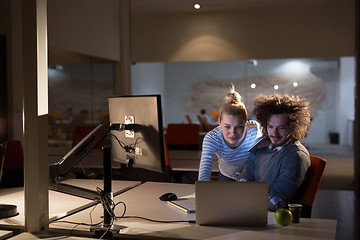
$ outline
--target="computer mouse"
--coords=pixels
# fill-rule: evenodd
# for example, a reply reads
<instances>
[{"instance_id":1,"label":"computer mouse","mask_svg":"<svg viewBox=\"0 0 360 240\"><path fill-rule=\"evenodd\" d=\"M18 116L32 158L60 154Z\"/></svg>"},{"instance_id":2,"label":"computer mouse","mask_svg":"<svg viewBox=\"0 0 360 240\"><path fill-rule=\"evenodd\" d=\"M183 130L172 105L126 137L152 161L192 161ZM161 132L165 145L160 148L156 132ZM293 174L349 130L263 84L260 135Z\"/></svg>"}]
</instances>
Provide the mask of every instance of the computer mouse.
<instances>
[{"instance_id":1,"label":"computer mouse","mask_svg":"<svg viewBox=\"0 0 360 240\"><path fill-rule=\"evenodd\" d=\"M162 195L158 198L162 201L172 201L177 199L177 197L175 193L166 193Z\"/></svg>"}]
</instances>

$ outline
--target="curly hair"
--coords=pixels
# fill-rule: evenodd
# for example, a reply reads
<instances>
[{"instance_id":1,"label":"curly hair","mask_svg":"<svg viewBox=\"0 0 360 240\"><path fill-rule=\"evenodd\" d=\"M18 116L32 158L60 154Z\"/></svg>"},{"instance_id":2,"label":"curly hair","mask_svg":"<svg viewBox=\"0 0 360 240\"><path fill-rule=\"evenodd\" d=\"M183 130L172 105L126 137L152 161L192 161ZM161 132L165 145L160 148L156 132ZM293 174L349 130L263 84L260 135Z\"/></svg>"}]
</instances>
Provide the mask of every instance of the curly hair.
<instances>
[{"instance_id":1,"label":"curly hair","mask_svg":"<svg viewBox=\"0 0 360 240\"><path fill-rule=\"evenodd\" d=\"M280 95L275 93L271 96L260 95L255 99L255 104L254 113L258 122L259 122L262 127L264 137L269 138L267 131L267 123L271 115L276 114L288 114L288 124L290 131L290 137L295 140L301 140L307 135L311 120L310 112L309 107L311 103L307 100L298 96L288 95Z\"/></svg>"},{"instance_id":2,"label":"curly hair","mask_svg":"<svg viewBox=\"0 0 360 240\"><path fill-rule=\"evenodd\" d=\"M220 120L222 117L223 113L230 115L236 116L239 115L245 119L249 118L248 117L248 113L246 109L245 105L242 101L242 98L240 94L236 91L235 90L233 85L230 89L230 90L226 96L225 95L226 102L221 105L219 114Z\"/></svg>"}]
</instances>

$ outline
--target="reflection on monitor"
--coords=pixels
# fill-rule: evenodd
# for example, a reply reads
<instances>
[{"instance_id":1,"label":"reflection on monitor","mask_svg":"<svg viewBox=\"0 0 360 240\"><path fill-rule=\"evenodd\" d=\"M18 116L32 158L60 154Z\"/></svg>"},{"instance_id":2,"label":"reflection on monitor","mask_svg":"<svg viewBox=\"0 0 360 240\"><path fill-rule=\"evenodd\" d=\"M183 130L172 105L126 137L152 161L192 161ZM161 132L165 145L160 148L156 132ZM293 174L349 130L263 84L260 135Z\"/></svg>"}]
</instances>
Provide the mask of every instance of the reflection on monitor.
<instances>
[{"instance_id":1,"label":"reflection on monitor","mask_svg":"<svg viewBox=\"0 0 360 240\"><path fill-rule=\"evenodd\" d=\"M109 105L109 111L110 125L115 126L119 124L123 127L125 123L124 131L116 130L111 126L112 159L117 162L122 163L135 168L141 168L161 173L165 173L164 143L163 134L163 130L161 106L161 95L143 95L141 96L131 96L109 97L108 101Z\"/></svg>"}]
</instances>

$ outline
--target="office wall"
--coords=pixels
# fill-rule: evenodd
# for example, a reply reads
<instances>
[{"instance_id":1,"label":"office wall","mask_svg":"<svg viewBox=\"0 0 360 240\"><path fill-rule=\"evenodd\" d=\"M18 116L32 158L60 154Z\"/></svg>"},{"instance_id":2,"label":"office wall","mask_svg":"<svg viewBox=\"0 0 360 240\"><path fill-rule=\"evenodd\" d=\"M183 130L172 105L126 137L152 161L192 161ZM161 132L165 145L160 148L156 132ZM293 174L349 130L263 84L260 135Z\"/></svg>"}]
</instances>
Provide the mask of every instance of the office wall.
<instances>
[{"instance_id":1,"label":"office wall","mask_svg":"<svg viewBox=\"0 0 360 240\"><path fill-rule=\"evenodd\" d=\"M173 63L138 63L132 67L133 81L138 83L136 89L136 94L148 93L146 86L151 85L151 80L148 76L148 72L155 72L150 69L154 67L158 70L155 75L160 78L165 74L165 81L164 124L187 122L184 114L189 114L193 121L197 122L196 116L202 108L206 108L209 112L217 110L223 101L229 87L233 82L242 96L248 109L252 109L252 104L256 94L247 86L254 80L259 79L264 82L270 76L277 76L284 70L284 66L288 61L297 59L275 59L273 60L259 60L256 67L249 65L248 61L193 62ZM285 84L280 85L280 93L300 94L300 96L308 98L312 103L312 113L314 118L311 127L309 135L303 142L307 144L315 143L320 144L330 143L329 133L340 133L340 144L352 146L348 139L352 138L352 133L348 129L348 118L354 115L354 106L350 103L354 98L354 57L337 59L299 59L309 65L312 77L309 81L315 81L313 85L309 84L307 76L299 78L299 88L295 90L290 86L288 90L281 89ZM257 92L271 93L276 90L260 88ZM317 90L315 86L317 80L322 82L321 88ZM318 98L324 93L324 100ZM159 66L163 66L164 74ZM301 88L301 84L307 84ZM346 77L341 73L346 73ZM258 83L259 88L262 83ZM154 82L155 86L159 83ZM147 71L138 71L142 69Z\"/></svg>"},{"instance_id":2,"label":"office wall","mask_svg":"<svg viewBox=\"0 0 360 240\"><path fill-rule=\"evenodd\" d=\"M132 60L136 62L167 61L209 61L232 60L258 58L265 59L279 58L328 57L354 56L354 1L344 1L340 4L329 4L305 6L257 8L223 12L210 12L194 11L190 13L132 13Z\"/></svg>"},{"instance_id":3,"label":"office wall","mask_svg":"<svg viewBox=\"0 0 360 240\"><path fill-rule=\"evenodd\" d=\"M119 60L119 7L118 0L108 0L104 1L94 0L78 0L74 1L70 0L48 0L48 22L49 48L56 48L91 56L113 60Z\"/></svg>"},{"instance_id":4,"label":"office wall","mask_svg":"<svg viewBox=\"0 0 360 240\"><path fill-rule=\"evenodd\" d=\"M322 4L299 4L294 6L280 7L252 8L230 11L192 11L177 13L166 13L154 11L143 11L139 12L133 7L131 13L131 50L133 62L201 61L236 60L254 58L270 59L275 58L329 57L354 56L354 0L345 0L335 3L330 1ZM117 0L100 1L96 0L59 1L55 0L48 0L49 47L62 49L111 60L119 60L119 9Z\"/></svg>"},{"instance_id":5,"label":"office wall","mask_svg":"<svg viewBox=\"0 0 360 240\"><path fill-rule=\"evenodd\" d=\"M166 99L165 90L166 86L165 71L165 63L160 63L152 62L154 63L140 64L133 64L131 67L132 85L131 94L137 95L148 94L159 94L161 95L163 110L163 116L166 116Z\"/></svg>"}]
</instances>

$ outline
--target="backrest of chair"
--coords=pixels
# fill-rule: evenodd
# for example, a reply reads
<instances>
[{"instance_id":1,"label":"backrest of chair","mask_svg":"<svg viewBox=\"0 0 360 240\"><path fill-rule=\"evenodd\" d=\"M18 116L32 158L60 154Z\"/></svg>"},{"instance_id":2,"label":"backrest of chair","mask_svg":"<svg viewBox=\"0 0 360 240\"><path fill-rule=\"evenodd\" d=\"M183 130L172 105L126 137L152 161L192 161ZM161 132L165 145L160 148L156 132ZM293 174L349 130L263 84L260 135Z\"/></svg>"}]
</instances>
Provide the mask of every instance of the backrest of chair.
<instances>
[{"instance_id":1,"label":"backrest of chair","mask_svg":"<svg viewBox=\"0 0 360 240\"><path fill-rule=\"evenodd\" d=\"M199 120L200 126L200 131L205 131L206 126L206 122L205 121L201 115L197 115L197 119Z\"/></svg>"},{"instance_id":2,"label":"backrest of chair","mask_svg":"<svg viewBox=\"0 0 360 240\"><path fill-rule=\"evenodd\" d=\"M178 124L174 123L172 124L168 124L166 132L166 139L167 145L169 149L187 149L189 150L194 149L198 149L200 144L200 138L199 134L200 132L200 128L199 124Z\"/></svg>"},{"instance_id":3,"label":"backrest of chair","mask_svg":"<svg viewBox=\"0 0 360 240\"><path fill-rule=\"evenodd\" d=\"M24 164L24 160L23 149L20 141L18 140L8 140L7 143L5 153L4 163L3 168L4 170L11 169L23 169Z\"/></svg>"},{"instance_id":4,"label":"backrest of chair","mask_svg":"<svg viewBox=\"0 0 360 240\"><path fill-rule=\"evenodd\" d=\"M186 113L186 118L189 124L193 124L193 123L189 115L187 114Z\"/></svg>"},{"instance_id":5,"label":"backrest of chair","mask_svg":"<svg viewBox=\"0 0 360 240\"><path fill-rule=\"evenodd\" d=\"M72 143L72 147L76 146L76 144L77 144L84 138L93 130L97 127L96 126L90 125L84 125L82 126L76 126L73 134ZM105 144L105 139L104 139L98 143L94 148L102 148Z\"/></svg>"},{"instance_id":6,"label":"backrest of chair","mask_svg":"<svg viewBox=\"0 0 360 240\"><path fill-rule=\"evenodd\" d=\"M219 111L213 111L212 114L211 118L213 119L211 120L217 120L219 116Z\"/></svg>"},{"instance_id":7,"label":"backrest of chair","mask_svg":"<svg viewBox=\"0 0 360 240\"><path fill-rule=\"evenodd\" d=\"M326 160L322 158L316 156L310 155L311 164L310 167L307 179L306 180L300 199L300 204L308 206L312 206L322 177L325 169L326 164Z\"/></svg>"},{"instance_id":8,"label":"backrest of chair","mask_svg":"<svg viewBox=\"0 0 360 240\"><path fill-rule=\"evenodd\" d=\"M165 162L166 168L170 169L171 165L170 166L170 161L168 149L166 138L165 136L164 139L164 148Z\"/></svg>"},{"instance_id":9,"label":"backrest of chair","mask_svg":"<svg viewBox=\"0 0 360 240\"><path fill-rule=\"evenodd\" d=\"M219 125L215 124L210 124L205 120L203 116L199 115L197 115L197 117L200 123L200 131L204 131L206 132L210 131Z\"/></svg>"}]
</instances>

